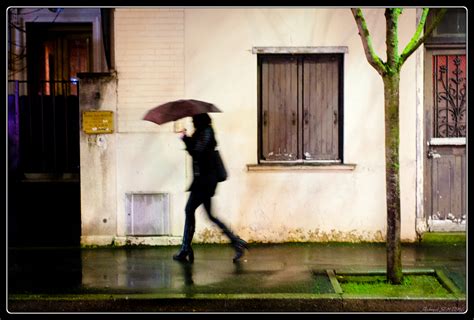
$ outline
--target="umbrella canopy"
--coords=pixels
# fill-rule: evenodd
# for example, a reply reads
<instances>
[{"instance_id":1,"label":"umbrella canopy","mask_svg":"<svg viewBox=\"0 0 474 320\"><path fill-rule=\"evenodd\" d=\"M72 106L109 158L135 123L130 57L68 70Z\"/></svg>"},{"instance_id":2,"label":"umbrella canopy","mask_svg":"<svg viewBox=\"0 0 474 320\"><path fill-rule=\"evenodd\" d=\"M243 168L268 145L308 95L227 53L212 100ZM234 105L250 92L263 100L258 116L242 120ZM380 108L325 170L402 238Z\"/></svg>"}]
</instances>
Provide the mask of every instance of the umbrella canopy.
<instances>
[{"instance_id":1,"label":"umbrella canopy","mask_svg":"<svg viewBox=\"0 0 474 320\"><path fill-rule=\"evenodd\" d=\"M149 121L159 124L163 124L169 122L178 120L185 117L188 117L203 113L214 112L222 112L214 104L198 100L190 99L183 99L165 103L154 108L148 111L143 119Z\"/></svg>"}]
</instances>

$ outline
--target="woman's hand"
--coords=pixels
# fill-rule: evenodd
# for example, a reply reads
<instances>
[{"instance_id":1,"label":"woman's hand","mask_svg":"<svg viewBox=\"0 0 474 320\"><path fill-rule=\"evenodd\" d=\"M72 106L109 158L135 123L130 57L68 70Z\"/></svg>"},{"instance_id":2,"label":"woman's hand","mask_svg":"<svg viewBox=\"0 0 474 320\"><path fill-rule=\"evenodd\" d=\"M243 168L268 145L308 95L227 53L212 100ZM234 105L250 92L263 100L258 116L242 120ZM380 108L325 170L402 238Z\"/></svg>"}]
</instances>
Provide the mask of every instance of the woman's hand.
<instances>
[{"instance_id":1,"label":"woman's hand","mask_svg":"<svg viewBox=\"0 0 474 320\"><path fill-rule=\"evenodd\" d=\"M186 136L186 132L187 130L186 129L182 129L179 133L180 138L182 139Z\"/></svg>"}]
</instances>

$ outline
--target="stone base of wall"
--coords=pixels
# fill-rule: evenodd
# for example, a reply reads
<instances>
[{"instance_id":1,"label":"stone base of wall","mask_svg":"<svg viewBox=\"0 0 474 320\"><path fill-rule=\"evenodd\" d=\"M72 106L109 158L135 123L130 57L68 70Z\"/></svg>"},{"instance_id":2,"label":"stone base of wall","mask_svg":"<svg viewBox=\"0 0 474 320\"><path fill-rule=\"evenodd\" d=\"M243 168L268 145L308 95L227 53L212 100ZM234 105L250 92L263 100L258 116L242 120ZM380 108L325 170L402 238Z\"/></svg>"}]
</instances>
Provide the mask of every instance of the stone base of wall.
<instances>
[{"instance_id":1,"label":"stone base of wall","mask_svg":"<svg viewBox=\"0 0 474 320\"><path fill-rule=\"evenodd\" d=\"M180 245L182 241L182 237L170 236L124 236L120 237L110 236L81 236L81 246L85 247L90 246L120 246L135 245L158 246L167 246Z\"/></svg>"},{"instance_id":2,"label":"stone base of wall","mask_svg":"<svg viewBox=\"0 0 474 320\"><path fill-rule=\"evenodd\" d=\"M127 236L123 237L116 237L115 240L114 245L118 246L133 245L139 245L160 246L165 246L180 245L182 241L182 237L170 236L141 236L143 237L135 236Z\"/></svg>"},{"instance_id":3,"label":"stone base of wall","mask_svg":"<svg viewBox=\"0 0 474 320\"><path fill-rule=\"evenodd\" d=\"M81 236L81 246L104 246L113 245L115 236Z\"/></svg>"}]
</instances>

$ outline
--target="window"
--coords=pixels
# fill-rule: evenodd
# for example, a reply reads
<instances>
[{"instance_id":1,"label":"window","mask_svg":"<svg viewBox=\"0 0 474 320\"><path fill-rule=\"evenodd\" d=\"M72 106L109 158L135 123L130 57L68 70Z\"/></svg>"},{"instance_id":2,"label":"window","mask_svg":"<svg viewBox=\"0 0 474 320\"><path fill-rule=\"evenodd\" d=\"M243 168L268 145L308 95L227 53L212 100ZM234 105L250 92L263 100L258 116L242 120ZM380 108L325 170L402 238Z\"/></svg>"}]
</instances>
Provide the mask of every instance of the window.
<instances>
[{"instance_id":1,"label":"window","mask_svg":"<svg viewBox=\"0 0 474 320\"><path fill-rule=\"evenodd\" d=\"M343 54L259 54L258 58L259 72L259 158L260 162L342 162L342 87Z\"/></svg>"},{"instance_id":2,"label":"window","mask_svg":"<svg viewBox=\"0 0 474 320\"><path fill-rule=\"evenodd\" d=\"M45 23L27 23L28 38L27 42L29 52L33 52L33 55L28 56L28 65L29 79L32 83L32 89L39 94L43 94L47 95L56 94L77 95L77 73L82 72L88 72L92 71L92 24L88 23L65 23L61 24Z\"/></svg>"},{"instance_id":3,"label":"window","mask_svg":"<svg viewBox=\"0 0 474 320\"><path fill-rule=\"evenodd\" d=\"M466 9L448 9L444 16L437 27L433 30L432 34L428 37L425 43L426 45L435 44L464 44L466 41ZM431 9L428 16L427 22L424 26L429 26L440 9Z\"/></svg>"}]
</instances>

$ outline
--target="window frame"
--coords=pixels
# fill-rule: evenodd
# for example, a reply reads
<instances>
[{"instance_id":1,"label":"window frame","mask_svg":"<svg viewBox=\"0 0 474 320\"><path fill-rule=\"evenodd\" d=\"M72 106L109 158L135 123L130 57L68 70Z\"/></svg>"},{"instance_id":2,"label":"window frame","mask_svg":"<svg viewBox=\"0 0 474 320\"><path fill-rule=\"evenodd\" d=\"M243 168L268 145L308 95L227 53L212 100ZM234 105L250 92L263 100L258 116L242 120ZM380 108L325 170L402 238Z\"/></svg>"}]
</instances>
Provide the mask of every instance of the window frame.
<instances>
[{"instance_id":1,"label":"window frame","mask_svg":"<svg viewBox=\"0 0 474 320\"><path fill-rule=\"evenodd\" d=\"M467 35L467 29L465 33L439 33L439 27L435 27L430 36L425 40L424 47L439 47L440 45L449 46L461 46L465 47L466 43ZM464 17L466 20L466 29L467 27L467 15L464 8L450 8L442 19L440 24L444 22L449 23L450 21L445 19L453 19L451 18L459 19ZM425 25L425 29L431 24L434 18L440 9L431 9L428 15L427 20ZM454 16L449 14L450 13L456 14Z\"/></svg>"},{"instance_id":2,"label":"window frame","mask_svg":"<svg viewBox=\"0 0 474 320\"><path fill-rule=\"evenodd\" d=\"M332 165L340 165L344 164L343 140L344 134L344 66L345 58L344 54L349 52L347 47L253 47L253 53L257 54L257 92L258 106L257 110L258 138L258 152L257 156L258 164L267 165L300 166L309 166L322 165L326 167ZM304 86L304 77L303 66L305 57L313 58L322 55L333 55L337 57L338 61L338 96L338 115L337 119L338 123L337 131L338 135L337 158L329 160L315 159L308 160L304 159L303 140L301 136L304 134L302 128L304 120L302 114L297 116L298 122L298 136L296 149L298 149L298 159L294 160L266 160L263 154L263 121L262 116L263 112L262 93L262 59L273 54L280 56L297 57L298 85ZM303 102L298 101L297 106L299 114L304 112ZM298 100L304 100L304 93L298 89Z\"/></svg>"}]
</instances>

